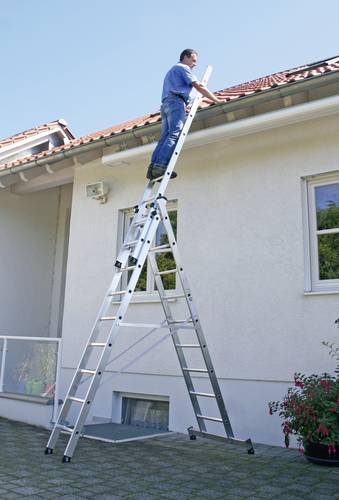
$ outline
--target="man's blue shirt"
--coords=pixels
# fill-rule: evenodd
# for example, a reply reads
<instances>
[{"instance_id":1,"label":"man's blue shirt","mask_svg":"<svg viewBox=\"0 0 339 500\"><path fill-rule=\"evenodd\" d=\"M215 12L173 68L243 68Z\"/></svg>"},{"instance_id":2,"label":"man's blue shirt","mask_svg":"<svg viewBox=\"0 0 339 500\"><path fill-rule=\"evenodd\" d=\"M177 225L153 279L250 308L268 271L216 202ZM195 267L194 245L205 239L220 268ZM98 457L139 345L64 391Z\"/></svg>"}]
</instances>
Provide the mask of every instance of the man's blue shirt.
<instances>
[{"instance_id":1,"label":"man's blue shirt","mask_svg":"<svg viewBox=\"0 0 339 500\"><path fill-rule=\"evenodd\" d=\"M164 80L162 96L162 101L171 94L175 94L179 95L188 103L190 99L190 94L192 90L192 83L198 80L192 73L190 67L185 64L179 62L170 69L167 73Z\"/></svg>"}]
</instances>

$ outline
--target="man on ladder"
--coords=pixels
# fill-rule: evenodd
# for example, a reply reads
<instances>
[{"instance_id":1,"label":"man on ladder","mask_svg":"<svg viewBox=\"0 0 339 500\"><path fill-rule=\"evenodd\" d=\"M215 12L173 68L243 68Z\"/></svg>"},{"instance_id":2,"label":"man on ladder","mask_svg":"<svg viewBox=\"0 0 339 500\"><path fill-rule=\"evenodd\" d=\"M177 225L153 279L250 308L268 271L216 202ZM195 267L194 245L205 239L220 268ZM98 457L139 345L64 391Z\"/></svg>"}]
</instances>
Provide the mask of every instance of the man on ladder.
<instances>
[{"instance_id":1,"label":"man on ladder","mask_svg":"<svg viewBox=\"0 0 339 500\"><path fill-rule=\"evenodd\" d=\"M161 111L161 117L162 123L160 139L152 155L151 162L148 168L146 176L150 181L163 175L165 171L183 127L186 119L186 107L190 102L190 95L193 88L216 104L225 102L225 100L219 98L209 91L193 74L191 70L196 66L198 58L197 52L192 49L185 49L180 55L180 59L178 63L171 68L166 74L163 85ZM177 177L176 173L172 172L171 178Z\"/></svg>"},{"instance_id":2,"label":"man on ladder","mask_svg":"<svg viewBox=\"0 0 339 500\"><path fill-rule=\"evenodd\" d=\"M134 215L117 257L111 283L106 292L60 411L45 450L46 454L51 455L61 431L68 433L69 437L64 453L63 462L70 462L101 381L104 371L111 362L121 356L126 350L112 358L115 341L125 328L149 328L150 324L139 322L131 323L124 321L147 256L150 263L165 316L165 323L150 325L160 330L165 324L173 341L182 373L194 411L199 429L189 428L189 435L192 440L197 436L208 437L246 446L248 453L255 453L250 439L240 440L235 438L206 342L201 323L194 302L192 294L179 253L178 247L166 207L167 200L164 195L172 173L201 100L201 93L195 97L185 120L185 103L182 97L174 96L178 103L183 102L181 107L183 126L178 138L173 137L164 145L164 149L171 147L168 160L163 157L163 163L149 169L153 179L148 182L139 204L135 206ZM182 291L174 297L182 299L187 308L184 319L176 317L175 311L171 307L172 295L167 295L162 276L169 274L176 274ZM156 256L164 251L172 253L175 264L172 269L163 271L159 269ZM153 246L158 225L162 223L167 234L168 244ZM225 437L207 432L206 420L221 424L225 432ZM207 398L213 398L217 415L206 414L199 403ZM202 392L196 384L199 379L194 377L196 373L205 375L211 392ZM200 366L192 366L185 354L193 350L200 354ZM119 371L120 374L133 363L167 337L166 335L143 353L132 360ZM206 95L207 91L205 86L213 69L209 65L204 75L200 87ZM185 341L185 334L189 329L193 343ZM191 53L188 58L193 57L192 68L196 61L196 53ZM119 304L113 305L112 300L120 296ZM158 174L159 165L162 169L160 178L152 176ZM127 276L127 285L123 285L122 276ZM84 382L88 383L84 391L79 390ZM162 145L157 151L162 151ZM173 130L172 124L168 129Z\"/></svg>"}]
</instances>

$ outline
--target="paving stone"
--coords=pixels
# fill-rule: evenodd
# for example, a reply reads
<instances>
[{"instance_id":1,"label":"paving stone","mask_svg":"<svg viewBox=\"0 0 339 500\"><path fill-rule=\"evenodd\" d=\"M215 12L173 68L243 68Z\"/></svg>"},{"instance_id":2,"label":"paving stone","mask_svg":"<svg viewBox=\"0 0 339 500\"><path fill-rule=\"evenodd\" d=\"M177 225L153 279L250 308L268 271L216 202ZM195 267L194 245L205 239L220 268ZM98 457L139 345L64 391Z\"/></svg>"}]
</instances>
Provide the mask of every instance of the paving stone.
<instances>
[{"instance_id":1,"label":"paving stone","mask_svg":"<svg viewBox=\"0 0 339 500\"><path fill-rule=\"evenodd\" d=\"M17 494L21 496L26 496L36 494L38 494L40 490L41 489L37 488L26 486L22 486L22 487L12 490L12 492Z\"/></svg>"},{"instance_id":2,"label":"paving stone","mask_svg":"<svg viewBox=\"0 0 339 500\"><path fill-rule=\"evenodd\" d=\"M250 456L241 448L229 446L206 439L190 441L186 435L176 434L116 445L91 440L81 439L70 464L60 463L67 440L61 435L55 452L50 457L43 454L49 434L46 430L0 418L0 500L25 497L37 500L41 498L45 500L60 498L73 499L89 498L105 500L139 500L168 499L183 500L230 499L265 500L278 498L282 500L298 499L321 500L339 500L336 487L339 481L339 468L320 467L309 463L297 451L263 445L255 445L256 455Z\"/></svg>"}]
</instances>

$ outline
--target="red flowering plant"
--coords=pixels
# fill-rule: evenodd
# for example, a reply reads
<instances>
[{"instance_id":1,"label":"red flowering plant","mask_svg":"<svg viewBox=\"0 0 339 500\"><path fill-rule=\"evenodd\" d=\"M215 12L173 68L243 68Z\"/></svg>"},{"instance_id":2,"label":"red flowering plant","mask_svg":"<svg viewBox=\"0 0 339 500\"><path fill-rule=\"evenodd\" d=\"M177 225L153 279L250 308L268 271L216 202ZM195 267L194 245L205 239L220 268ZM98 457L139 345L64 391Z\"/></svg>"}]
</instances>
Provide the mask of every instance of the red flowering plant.
<instances>
[{"instance_id":1,"label":"red flowering plant","mask_svg":"<svg viewBox=\"0 0 339 500\"><path fill-rule=\"evenodd\" d=\"M296 435L300 448L303 444L310 443L319 443L327 446L329 455L334 455L339 444L339 364L334 371L335 375L324 373L320 375L314 374L307 376L301 373L295 373L294 379L295 385L293 388L289 388L287 394L282 401L274 401L269 403L269 413L271 414L278 412L279 416L283 418L282 429L284 434L286 447L288 447L290 442L290 435ZM322 343L329 348L329 354L333 357L339 360L339 348L334 345L334 343L324 342ZM339 317L334 323L339 327Z\"/></svg>"}]
</instances>

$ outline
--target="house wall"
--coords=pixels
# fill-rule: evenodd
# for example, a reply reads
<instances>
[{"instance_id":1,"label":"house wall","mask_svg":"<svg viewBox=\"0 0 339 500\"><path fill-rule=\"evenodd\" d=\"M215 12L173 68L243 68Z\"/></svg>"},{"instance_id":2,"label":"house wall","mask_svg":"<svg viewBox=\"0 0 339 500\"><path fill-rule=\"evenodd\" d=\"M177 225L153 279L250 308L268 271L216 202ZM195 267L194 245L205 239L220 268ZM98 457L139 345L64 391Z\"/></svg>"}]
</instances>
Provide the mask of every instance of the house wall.
<instances>
[{"instance_id":1,"label":"house wall","mask_svg":"<svg viewBox=\"0 0 339 500\"><path fill-rule=\"evenodd\" d=\"M14 194L9 191L2 191L0 198L0 226L1 236L0 255L1 269L0 292L0 314L1 320L0 335L39 336L49 336L50 328L52 301L52 290L55 285L56 277L62 265L57 258L60 253L59 249L62 245L62 234L65 223L63 218L65 205L71 206L71 188L64 186L29 194L21 195Z\"/></svg>"},{"instance_id":2,"label":"house wall","mask_svg":"<svg viewBox=\"0 0 339 500\"><path fill-rule=\"evenodd\" d=\"M304 295L304 266L301 176L338 171L338 118L333 116L185 150L177 166L179 177L168 187L167 198L178 200L178 238L182 256L215 367L235 432L240 437L273 444L282 444L279 418L268 416L267 401L280 399L293 379L294 371L316 372L333 369L333 362L322 345L321 340L335 340L334 320L338 315L338 294ZM62 392L65 392L111 278L117 248L118 210L135 205L145 186L145 164L134 159L132 164L111 168L95 163L78 168L75 175L63 331ZM91 415L119 419L119 415L112 408L113 399L119 391L170 396L170 430L184 431L195 422L171 340L166 341L132 367L104 383L92 408ZM157 301L150 303L136 303L131 306L130 319L155 322L162 319L161 305ZM104 179L111 187L107 204L103 205L85 197L85 184ZM116 343L118 351L133 341L137 334L126 330ZM178 300L173 307L179 313L183 310ZM200 378L201 390L208 388ZM119 370L123 363L119 361L114 369Z\"/></svg>"}]
</instances>

